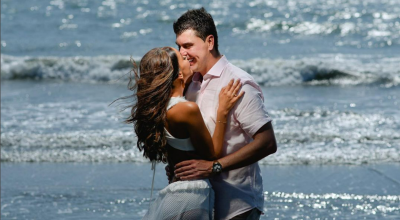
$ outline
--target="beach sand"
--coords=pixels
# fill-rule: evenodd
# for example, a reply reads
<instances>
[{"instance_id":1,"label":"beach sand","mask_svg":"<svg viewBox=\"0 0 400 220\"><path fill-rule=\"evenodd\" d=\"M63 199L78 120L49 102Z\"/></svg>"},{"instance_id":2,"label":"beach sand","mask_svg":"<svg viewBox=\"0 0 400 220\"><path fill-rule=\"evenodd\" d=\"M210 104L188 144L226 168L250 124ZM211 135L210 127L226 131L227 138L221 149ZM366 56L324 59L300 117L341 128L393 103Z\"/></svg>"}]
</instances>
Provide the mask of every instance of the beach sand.
<instances>
[{"instance_id":1,"label":"beach sand","mask_svg":"<svg viewBox=\"0 0 400 220\"><path fill-rule=\"evenodd\" d=\"M1 219L140 219L145 213L151 200L150 195L152 173L149 163L1 163ZM400 214L399 202L400 190L399 164L358 165L360 166L334 165L317 166L307 165L285 166L261 166L265 196L264 214L261 218L294 219L314 218L329 219L362 219L366 217L370 219L397 218ZM159 164L156 169L155 192L163 188L167 183L163 164Z\"/></svg>"}]
</instances>

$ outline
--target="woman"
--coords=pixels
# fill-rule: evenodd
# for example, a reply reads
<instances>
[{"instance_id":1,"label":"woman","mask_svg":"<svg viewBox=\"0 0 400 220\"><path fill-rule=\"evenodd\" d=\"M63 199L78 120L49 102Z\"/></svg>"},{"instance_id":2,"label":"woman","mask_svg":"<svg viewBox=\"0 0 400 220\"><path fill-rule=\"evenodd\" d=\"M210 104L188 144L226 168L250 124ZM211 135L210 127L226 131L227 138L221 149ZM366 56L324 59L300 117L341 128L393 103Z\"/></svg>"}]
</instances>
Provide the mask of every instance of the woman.
<instances>
[{"instance_id":1,"label":"woman","mask_svg":"<svg viewBox=\"0 0 400 220\"><path fill-rule=\"evenodd\" d=\"M176 163L186 160L198 158L213 160L219 158L221 154L228 113L243 94L236 95L240 88L240 83L231 81L228 86L222 89L219 98L219 106L217 110L217 118L215 131L212 138L206 127L199 109L195 103L186 101L183 97L185 82L192 74L189 62L181 56L176 49L168 47L151 49L142 59L140 63L140 74L134 67L135 85L130 90L136 90L137 103L132 108L131 114L126 122L133 123L137 136L137 146L150 161L167 161L172 169ZM144 219L212 219L214 195L209 180L181 181L173 176L173 182L159 192L158 198L154 201Z\"/></svg>"}]
</instances>

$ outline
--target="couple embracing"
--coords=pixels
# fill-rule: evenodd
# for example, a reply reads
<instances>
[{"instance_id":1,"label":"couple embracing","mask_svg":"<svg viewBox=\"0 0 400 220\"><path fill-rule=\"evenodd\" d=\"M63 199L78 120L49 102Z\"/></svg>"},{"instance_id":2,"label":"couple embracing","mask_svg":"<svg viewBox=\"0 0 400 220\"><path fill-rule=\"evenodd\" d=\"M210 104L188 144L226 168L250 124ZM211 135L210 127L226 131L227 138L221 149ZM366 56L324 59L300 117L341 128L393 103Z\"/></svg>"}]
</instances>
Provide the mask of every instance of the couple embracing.
<instances>
[{"instance_id":1,"label":"couple embracing","mask_svg":"<svg viewBox=\"0 0 400 220\"><path fill-rule=\"evenodd\" d=\"M136 90L137 103L133 107L127 122L133 123L138 140L137 145L151 161L169 161L170 184L159 192L158 196L143 219L259 219L263 209L264 199L261 172L257 162L263 158L276 152L277 148L271 121L263 102L264 98L260 88L249 74L230 63L225 56L219 53L217 31L212 16L202 8L187 11L173 25L179 51L169 47L151 49L142 59L138 71L134 67L135 85L131 88Z\"/></svg>"}]
</instances>

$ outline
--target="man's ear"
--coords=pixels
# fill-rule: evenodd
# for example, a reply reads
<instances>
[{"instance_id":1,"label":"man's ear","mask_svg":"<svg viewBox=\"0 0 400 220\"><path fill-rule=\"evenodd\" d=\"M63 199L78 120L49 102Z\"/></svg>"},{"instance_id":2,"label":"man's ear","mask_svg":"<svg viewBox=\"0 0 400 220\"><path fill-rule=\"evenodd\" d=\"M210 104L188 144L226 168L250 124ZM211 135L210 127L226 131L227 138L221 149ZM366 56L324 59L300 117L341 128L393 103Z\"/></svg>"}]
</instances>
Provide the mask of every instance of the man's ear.
<instances>
[{"instance_id":1,"label":"man's ear","mask_svg":"<svg viewBox=\"0 0 400 220\"><path fill-rule=\"evenodd\" d=\"M213 35L209 35L206 39L206 43L208 44L208 50L211 51L214 49L214 40L215 40Z\"/></svg>"}]
</instances>

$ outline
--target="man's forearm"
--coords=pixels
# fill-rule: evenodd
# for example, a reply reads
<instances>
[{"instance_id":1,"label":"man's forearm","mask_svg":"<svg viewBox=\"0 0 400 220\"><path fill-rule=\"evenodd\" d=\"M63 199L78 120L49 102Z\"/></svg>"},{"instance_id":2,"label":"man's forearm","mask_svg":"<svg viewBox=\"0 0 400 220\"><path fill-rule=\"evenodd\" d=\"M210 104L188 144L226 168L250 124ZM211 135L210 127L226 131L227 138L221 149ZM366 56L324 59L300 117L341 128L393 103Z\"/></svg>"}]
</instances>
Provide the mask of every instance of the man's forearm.
<instances>
[{"instance_id":1,"label":"man's forearm","mask_svg":"<svg viewBox=\"0 0 400 220\"><path fill-rule=\"evenodd\" d=\"M277 146L275 137L271 122L269 122L262 127L254 136L254 140L250 143L243 147L239 150L222 158L218 160L221 164L223 168L223 171L226 171L246 166L252 164L277 151Z\"/></svg>"},{"instance_id":2,"label":"man's forearm","mask_svg":"<svg viewBox=\"0 0 400 220\"><path fill-rule=\"evenodd\" d=\"M227 171L238 168L246 166L254 163L271 154L275 153L277 149L276 141L271 123L269 122L262 127L254 136L254 141L243 147L239 150L218 160L222 166L222 171ZM212 167L213 161L199 160L188 160L179 163L175 165L175 175L182 180L191 180L196 179L209 178L212 173Z\"/></svg>"}]
</instances>

